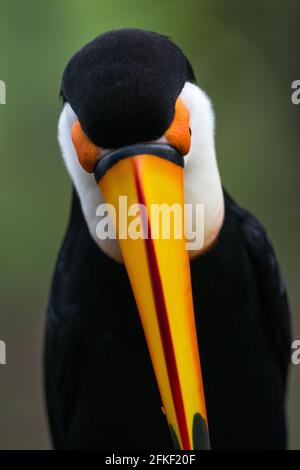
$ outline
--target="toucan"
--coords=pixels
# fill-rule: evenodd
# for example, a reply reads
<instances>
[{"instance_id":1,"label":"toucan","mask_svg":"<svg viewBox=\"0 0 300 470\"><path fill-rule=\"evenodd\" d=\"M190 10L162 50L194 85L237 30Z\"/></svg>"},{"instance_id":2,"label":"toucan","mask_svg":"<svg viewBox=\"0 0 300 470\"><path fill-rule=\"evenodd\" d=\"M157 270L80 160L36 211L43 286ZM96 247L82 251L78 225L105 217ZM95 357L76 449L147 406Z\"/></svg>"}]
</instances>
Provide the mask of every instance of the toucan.
<instances>
[{"instance_id":1,"label":"toucan","mask_svg":"<svg viewBox=\"0 0 300 470\"><path fill-rule=\"evenodd\" d=\"M61 89L63 104L58 126L58 138L64 161L72 181L73 191L70 218L58 257L52 282L46 319L44 364L46 401L54 449L143 449L147 450L248 449L284 449L287 445L285 405L288 368L290 357L290 317L285 285L271 244L261 223L249 212L239 206L222 186L216 158L214 114L210 98L197 84L191 64L178 46L165 35L137 29L120 29L101 34L82 48L70 59L63 73ZM120 198L126 199L128 217L124 216L120 206ZM170 229L166 237L162 227L168 217ZM199 236L200 243L191 243L190 232ZM171 209L157 214L151 214L154 207ZM132 223L137 230L129 233ZM182 216L177 218L175 207Z\"/></svg>"}]
</instances>

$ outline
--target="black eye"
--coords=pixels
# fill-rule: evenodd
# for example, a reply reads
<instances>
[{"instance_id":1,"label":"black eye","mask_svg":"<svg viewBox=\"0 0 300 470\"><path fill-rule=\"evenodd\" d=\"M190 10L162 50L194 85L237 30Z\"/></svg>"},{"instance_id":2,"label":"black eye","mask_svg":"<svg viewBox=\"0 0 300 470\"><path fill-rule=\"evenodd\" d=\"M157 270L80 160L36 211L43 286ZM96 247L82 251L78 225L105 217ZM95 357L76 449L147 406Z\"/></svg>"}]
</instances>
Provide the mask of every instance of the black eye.
<instances>
[{"instance_id":1,"label":"black eye","mask_svg":"<svg viewBox=\"0 0 300 470\"><path fill-rule=\"evenodd\" d=\"M189 131L191 137L192 133L191 128L189 126Z\"/></svg>"}]
</instances>

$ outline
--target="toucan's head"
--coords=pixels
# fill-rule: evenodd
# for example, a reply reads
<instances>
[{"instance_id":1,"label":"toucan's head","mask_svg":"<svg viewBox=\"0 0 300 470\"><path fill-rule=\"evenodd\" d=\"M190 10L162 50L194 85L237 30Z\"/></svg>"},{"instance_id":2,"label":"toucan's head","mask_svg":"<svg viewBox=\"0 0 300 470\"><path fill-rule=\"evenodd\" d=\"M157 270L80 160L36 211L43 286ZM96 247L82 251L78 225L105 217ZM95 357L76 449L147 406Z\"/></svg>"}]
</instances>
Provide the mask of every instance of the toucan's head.
<instances>
[{"instance_id":1,"label":"toucan's head","mask_svg":"<svg viewBox=\"0 0 300 470\"><path fill-rule=\"evenodd\" d=\"M164 204L168 206L190 204L192 211L187 211L182 224L196 228L197 205L201 204L204 210L203 244L191 253L195 255L207 249L216 238L222 224L224 208L222 189L215 157L214 140L214 116L208 96L196 85L192 67L180 49L166 37L152 32L124 28L101 35L84 47L71 58L64 71L61 90L64 104L59 123L59 139L64 159L80 199L83 212L92 237L104 252L115 259L125 263L141 317L147 341L169 423L180 448L202 447L197 441L197 435L203 442L207 422L195 332L188 257L184 236L161 239L153 237L156 223L146 213L141 218L142 231L148 233L147 239L126 239L120 236L119 216L115 226L118 239L99 239L96 228L99 221L98 206L105 202L115 208L119 215L119 196L127 196L127 208L141 203L150 212L150 206Z\"/></svg>"}]
</instances>

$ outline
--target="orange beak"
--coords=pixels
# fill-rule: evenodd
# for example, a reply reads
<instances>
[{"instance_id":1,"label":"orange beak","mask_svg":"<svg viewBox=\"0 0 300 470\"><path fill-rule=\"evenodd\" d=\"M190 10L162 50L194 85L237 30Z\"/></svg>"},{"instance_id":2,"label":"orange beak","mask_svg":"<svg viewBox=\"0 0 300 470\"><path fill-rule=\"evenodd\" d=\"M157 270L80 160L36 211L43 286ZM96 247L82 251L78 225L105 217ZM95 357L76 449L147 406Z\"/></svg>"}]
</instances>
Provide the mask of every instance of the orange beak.
<instances>
[{"instance_id":1,"label":"orange beak","mask_svg":"<svg viewBox=\"0 0 300 470\"><path fill-rule=\"evenodd\" d=\"M151 144L142 144L121 149L103 157L99 160L95 170L95 175L106 204L112 204L116 212L116 232L123 258L134 294L159 388L162 401L175 446L183 450L200 449L208 449L210 445L204 394L193 307L189 258L184 233L184 192L183 157L173 148L167 145ZM127 237L124 237L124 228L120 227L119 196L126 196L128 207L138 204L144 208L140 213L140 225L142 237L130 237L130 224L127 225ZM181 220L169 210L169 230L166 237L163 233L164 215L157 217L157 207L181 209Z\"/></svg>"}]
</instances>

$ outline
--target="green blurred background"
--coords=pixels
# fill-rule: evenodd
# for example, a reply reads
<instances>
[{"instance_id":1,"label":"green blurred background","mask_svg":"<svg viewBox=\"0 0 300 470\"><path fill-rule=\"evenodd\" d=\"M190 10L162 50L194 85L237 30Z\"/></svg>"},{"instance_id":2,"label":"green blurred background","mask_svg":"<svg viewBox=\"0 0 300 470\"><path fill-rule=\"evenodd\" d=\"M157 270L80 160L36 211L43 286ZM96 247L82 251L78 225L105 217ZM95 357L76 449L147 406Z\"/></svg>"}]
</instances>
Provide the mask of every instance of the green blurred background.
<instances>
[{"instance_id":1,"label":"green blurred background","mask_svg":"<svg viewBox=\"0 0 300 470\"><path fill-rule=\"evenodd\" d=\"M44 407L42 379L42 357L43 329L48 290L56 256L67 222L70 200L70 182L61 160L56 140L57 121L61 107L58 97L62 72L69 57L79 48L101 32L119 27L138 27L157 31L170 36L185 52L194 66L199 83L209 94L214 104L217 122L216 136L218 159L224 184L236 199L259 217L267 229L278 254L288 287L293 314L293 338L300 338L299 246L300 232L299 130L300 108L291 104L291 82L300 78L300 65L298 56L300 8L299 0L256 0L247 3L234 0L56 0L48 1L26 0L0 0L0 78L7 84L7 105L0 105L0 189L1 241L0 245L1 277L0 338L7 343L7 365L0 367L0 449L42 449L50 447ZM300 366L292 366L290 378L288 405L290 448L300 448Z\"/></svg>"}]
</instances>

